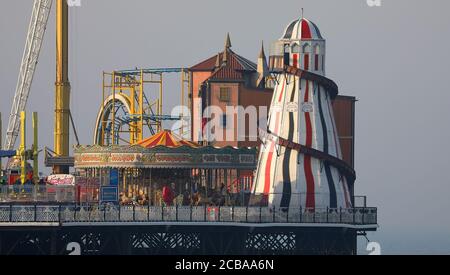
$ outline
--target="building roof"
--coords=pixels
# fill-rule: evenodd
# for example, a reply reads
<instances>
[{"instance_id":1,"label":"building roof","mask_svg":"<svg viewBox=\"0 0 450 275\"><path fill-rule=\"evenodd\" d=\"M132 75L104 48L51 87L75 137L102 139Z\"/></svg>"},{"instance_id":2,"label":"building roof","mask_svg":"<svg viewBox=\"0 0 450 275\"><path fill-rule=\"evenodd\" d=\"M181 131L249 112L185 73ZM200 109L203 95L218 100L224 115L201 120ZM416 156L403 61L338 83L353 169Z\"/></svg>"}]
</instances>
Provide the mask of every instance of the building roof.
<instances>
[{"instance_id":1,"label":"building roof","mask_svg":"<svg viewBox=\"0 0 450 275\"><path fill-rule=\"evenodd\" d=\"M323 38L317 25L305 18L300 18L302 19L297 19L293 21L287 26L281 39L294 40L306 40L315 39L322 40Z\"/></svg>"},{"instance_id":2,"label":"building roof","mask_svg":"<svg viewBox=\"0 0 450 275\"><path fill-rule=\"evenodd\" d=\"M248 71L256 71L257 66L256 65L255 63L237 54L235 54L231 49L232 55L237 61L242 68L241 70Z\"/></svg>"},{"instance_id":3,"label":"building roof","mask_svg":"<svg viewBox=\"0 0 450 275\"><path fill-rule=\"evenodd\" d=\"M185 140L179 137L174 135L171 131L167 130L164 130L152 136L137 143L139 145L140 145L145 148L152 148L157 146L174 147L186 146L193 147L195 148L200 146L198 144L190 141Z\"/></svg>"},{"instance_id":4,"label":"building roof","mask_svg":"<svg viewBox=\"0 0 450 275\"><path fill-rule=\"evenodd\" d=\"M235 81L239 81L243 80L243 72L255 72L257 67L256 68L256 64L235 53L230 49L228 49L227 60L223 60L222 66L216 69L216 71L210 76L209 80L217 81L220 80L225 80L229 81L231 80Z\"/></svg>"},{"instance_id":5,"label":"building roof","mask_svg":"<svg viewBox=\"0 0 450 275\"><path fill-rule=\"evenodd\" d=\"M201 71L214 72L210 79L222 79L229 80L242 79L242 72L246 71L251 72L255 72L257 69L257 65L251 61L237 54L231 50L232 45L229 33L228 32L225 41L224 50L218 54L211 57L191 67L189 71Z\"/></svg>"},{"instance_id":6,"label":"building roof","mask_svg":"<svg viewBox=\"0 0 450 275\"><path fill-rule=\"evenodd\" d=\"M234 66L236 70L247 71L256 71L256 64L253 62L237 54L229 48L228 50L227 60ZM191 71L213 71L216 69L217 55L215 55L195 65L190 68ZM223 60L223 56L225 51L219 53L219 60Z\"/></svg>"},{"instance_id":7,"label":"building roof","mask_svg":"<svg viewBox=\"0 0 450 275\"><path fill-rule=\"evenodd\" d=\"M216 68L215 64L217 59L217 55L215 55L193 66L188 70L192 71L212 71ZM220 53L220 61L222 58L222 53Z\"/></svg>"}]
</instances>

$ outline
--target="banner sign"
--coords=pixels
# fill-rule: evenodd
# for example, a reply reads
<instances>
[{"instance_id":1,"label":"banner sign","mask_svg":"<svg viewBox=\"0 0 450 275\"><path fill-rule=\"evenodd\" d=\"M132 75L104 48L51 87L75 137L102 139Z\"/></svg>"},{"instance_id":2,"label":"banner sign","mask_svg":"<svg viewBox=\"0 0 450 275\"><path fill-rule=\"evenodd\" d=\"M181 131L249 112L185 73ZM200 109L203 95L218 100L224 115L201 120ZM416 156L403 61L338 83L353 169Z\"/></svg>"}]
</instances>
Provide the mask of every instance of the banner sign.
<instances>
[{"instance_id":1,"label":"banner sign","mask_svg":"<svg viewBox=\"0 0 450 275\"><path fill-rule=\"evenodd\" d=\"M203 162L206 163L231 163L232 159L231 155L221 154L204 154L203 157Z\"/></svg>"},{"instance_id":2,"label":"banner sign","mask_svg":"<svg viewBox=\"0 0 450 275\"><path fill-rule=\"evenodd\" d=\"M109 176L110 180L110 186L118 186L119 184L119 173L118 169L112 169L108 172L110 172L110 178Z\"/></svg>"},{"instance_id":3,"label":"banner sign","mask_svg":"<svg viewBox=\"0 0 450 275\"><path fill-rule=\"evenodd\" d=\"M188 154L155 154L155 161L161 163L190 163L193 161L191 156Z\"/></svg>"},{"instance_id":4,"label":"banner sign","mask_svg":"<svg viewBox=\"0 0 450 275\"><path fill-rule=\"evenodd\" d=\"M248 148L237 149L230 147L220 148L208 147L195 149L182 147L183 148L157 148L153 150L135 147L101 147L95 146L93 147L80 147L74 151L75 165L75 169L91 168L93 167L113 169L122 168L150 168L154 167L177 168L209 168L214 167L219 168L223 167L228 169L232 168L252 170L256 168L256 149ZM116 174L111 174L111 184L116 184L115 178Z\"/></svg>"},{"instance_id":5,"label":"banner sign","mask_svg":"<svg viewBox=\"0 0 450 275\"><path fill-rule=\"evenodd\" d=\"M119 198L118 193L118 186L101 186L100 189L100 202L103 203L117 203Z\"/></svg>"},{"instance_id":6,"label":"banner sign","mask_svg":"<svg viewBox=\"0 0 450 275\"><path fill-rule=\"evenodd\" d=\"M47 177L47 183L51 185L75 185L75 177L72 175L67 174L63 174L61 175L52 175Z\"/></svg>"}]
</instances>

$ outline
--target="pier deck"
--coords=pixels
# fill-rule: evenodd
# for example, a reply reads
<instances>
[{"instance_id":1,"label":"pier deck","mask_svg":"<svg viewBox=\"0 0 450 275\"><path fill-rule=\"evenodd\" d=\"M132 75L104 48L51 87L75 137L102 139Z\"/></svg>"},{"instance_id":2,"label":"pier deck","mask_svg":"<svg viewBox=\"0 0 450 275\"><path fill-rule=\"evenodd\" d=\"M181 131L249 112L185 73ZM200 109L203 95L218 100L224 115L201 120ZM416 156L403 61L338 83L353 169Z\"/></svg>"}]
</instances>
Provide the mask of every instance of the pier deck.
<instances>
[{"instance_id":1,"label":"pier deck","mask_svg":"<svg viewBox=\"0 0 450 275\"><path fill-rule=\"evenodd\" d=\"M79 244L80 254L151 254L200 255L264 255L287 254L293 255L306 254L356 254L356 238L359 233L377 230L377 208L327 209L273 209L266 207L137 207L130 206L114 207L104 207L48 206L38 205L34 206L2 205L0 209L0 254L69 254L68 245Z\"/></svg>"}]
</instances>

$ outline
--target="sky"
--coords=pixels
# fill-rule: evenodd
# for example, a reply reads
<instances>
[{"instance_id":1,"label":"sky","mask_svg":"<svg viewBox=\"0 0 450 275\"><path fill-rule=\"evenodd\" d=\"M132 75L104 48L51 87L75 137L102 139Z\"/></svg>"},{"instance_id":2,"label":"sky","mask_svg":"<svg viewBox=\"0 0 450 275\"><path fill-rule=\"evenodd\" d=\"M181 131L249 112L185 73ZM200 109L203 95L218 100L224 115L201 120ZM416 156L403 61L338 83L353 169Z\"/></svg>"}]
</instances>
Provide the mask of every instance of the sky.
<instances>
[{"instance_id":1,"label":"sky","mask_svg":"<svg viewBox=\"0 0 450 275\"><path fill-rule=\"evenodd\" d=\"M371 241L380 242L382 254L450 254L450 177L448 173L450 149L448 142L450 138L450 93L447 82L450 69L450 18L447 13L450 8L450 2L445 0L381 0L380 7L369 7L366 0L279 0L275 1L257 0L237 1L196 0L186 1L164 0L81 0L81 6L70 8L70 79L72 87L71 106L81 143L92 144L93 127L102 96L102 72L123 69L159 67L188 67L222 50L226 34L230 32L234 51L247 58L256 61L262 39L266 46L281 37L284 28L304 10L304 16L317 24L327 41L326 75L339 85L341 94L357 96L356 127L356 195L368 195L368 205L378 207L380 229L366 237ZM3 0L0 7L0 111L3 116L4 133L14 93L33 2L29 0ZM55 67L55 28L53 11L49 23L32 88L27 110L39 112L40 123L39 136L41 146L53 147L53 122ZM179 79L172 75L165 90L165 112L179 104ZM366 239L359 238L360 253L365 254Z\"/></svg>"}]
</instances>

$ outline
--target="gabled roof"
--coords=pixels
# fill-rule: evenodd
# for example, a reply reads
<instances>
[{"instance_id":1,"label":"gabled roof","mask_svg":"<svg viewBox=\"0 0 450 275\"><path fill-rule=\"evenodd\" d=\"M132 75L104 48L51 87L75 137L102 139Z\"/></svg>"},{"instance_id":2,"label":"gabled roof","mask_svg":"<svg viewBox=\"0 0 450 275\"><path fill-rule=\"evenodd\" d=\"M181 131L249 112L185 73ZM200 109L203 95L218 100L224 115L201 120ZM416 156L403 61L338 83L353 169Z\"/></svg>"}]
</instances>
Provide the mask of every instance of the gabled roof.
<instances>
[{"instance_id":1,"label":"gabled roof","mask_svg":"<svg viewBox=\"0 0 450 275\"><path fill-rule=\"evenodd\" d=\"M253 62L237 54L235 54L231 49L232 55L242 67L242 70L247 71L256 71L257 67L257 65Z\"/></svg>"},{"instance_id":2,"label":"gabled roof","mask_svg":"<svg viewBox=\"0 0 450 275\"><path fill-rule=\"evenodd\" d=\"M251 61L237 54L230 49L227 49L226 62L224 60L224 52L218 54L220 59L218 59L216 55L194 66L189 70L194 71L208 71L214 73L207 79L214 81L243 81L243 72L256 72L257 68L257 65ZM215 66L218 60L222 60L222 63L220 67Z\"/></svg>"},{"instance_id":3,"label":"gabled roof","mask_svg":"<svg viewBox=\"0 0 450 275\"><path fill-rule=\"evenodd\" d=\"M206 81L239 81L239 82L244 80L244 72L248 72L252 73L257 71L257 65L251 61L237 54L231 50L231 40L229 34L226 35L224 51L204 61L197 64L190 68L190 71L197 71L212 72L212 75Z\"/></svg>"},{"instance_id":4,"label":"gabled roof","mask_svg":"<svg viewBox=\"0 0 450 275\"><path fill-rule=\"evenodd\" d=\"M217 55L215 55L193 66L188 70L192 71L212 71L215 69L215 65L217 57ZM221 61L223 57L223 53L220 53L220 59Z\"/></svg>"},{"instance_id":5,"label":"gabled roof","mask_svg":"<svg viewBox=\"0 0 450 275\"><path fill-rule=\"evenodd\" d=\"M221 80L228 81L232 80L233 81L243 81L243 72L255 72L257 67L254 63L228 49L227 61L212 74L209 79L215 81Z\"/></svg>"},{"instance_id":6,"label":"gabled roof","mask_svg":"<svg viewBox=\"0 0 450 275\"><path fill-rule=\"evenodd\" d=\"M228 54L227 58L229 59L229 63L231 62L233 66L236 70L247 71L256 71L257 65L251 61L237 54L230 49L228 49ZM214 71L216 68L217 55L215 55L195 65L190 68L191 71ZM219 54L219 60L223 60L224 51Z\"/></svg>"},{"instance_id":7,"label":"gabled roof","mask_svg":"<svg viewBox=\"0 0 450 275\"><path fill-rule=\"evenodd\" d=\"M217 81L242 81L243 79L242 71L238 71L230 67L222 67L211 75L208 79L208 80Z\"/></svg>"}]
</instances>

